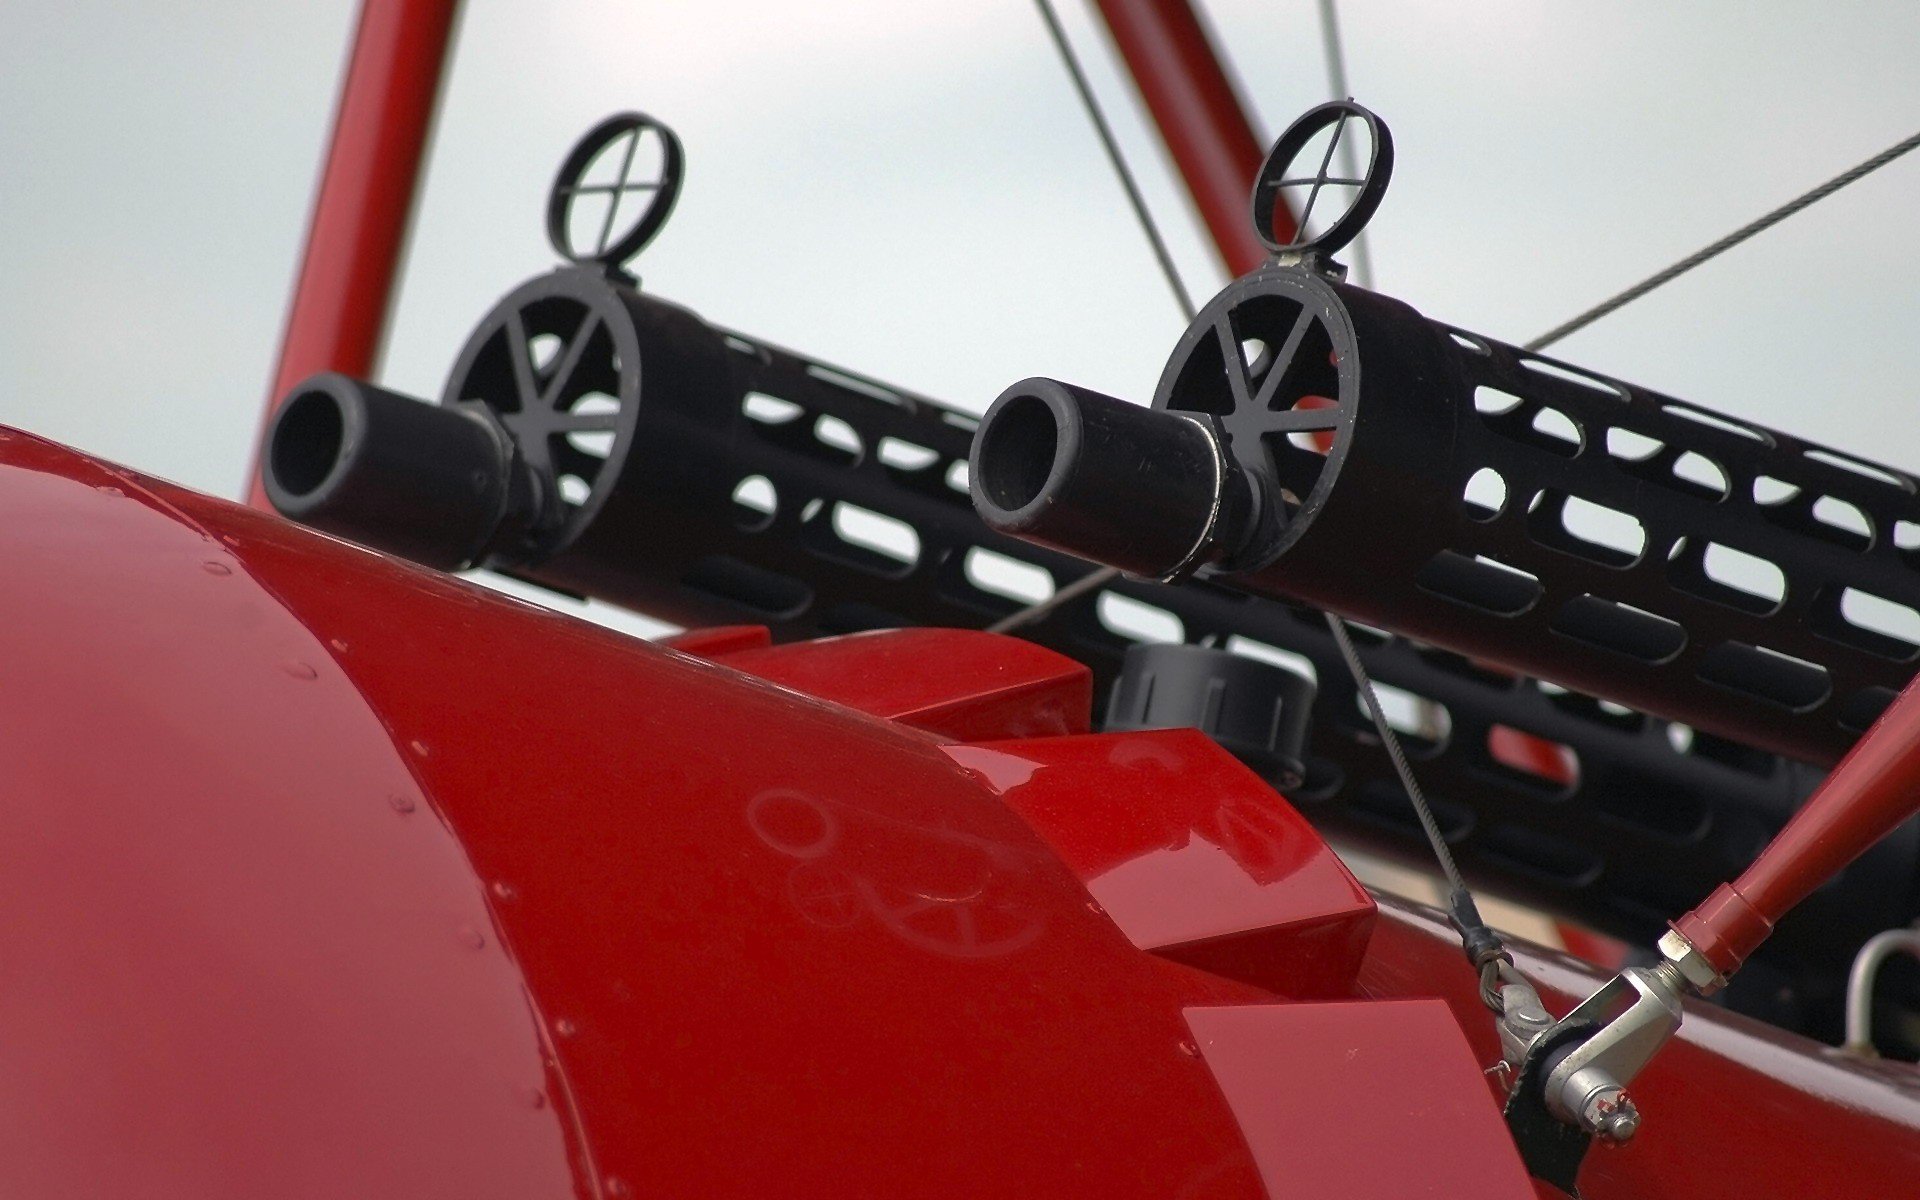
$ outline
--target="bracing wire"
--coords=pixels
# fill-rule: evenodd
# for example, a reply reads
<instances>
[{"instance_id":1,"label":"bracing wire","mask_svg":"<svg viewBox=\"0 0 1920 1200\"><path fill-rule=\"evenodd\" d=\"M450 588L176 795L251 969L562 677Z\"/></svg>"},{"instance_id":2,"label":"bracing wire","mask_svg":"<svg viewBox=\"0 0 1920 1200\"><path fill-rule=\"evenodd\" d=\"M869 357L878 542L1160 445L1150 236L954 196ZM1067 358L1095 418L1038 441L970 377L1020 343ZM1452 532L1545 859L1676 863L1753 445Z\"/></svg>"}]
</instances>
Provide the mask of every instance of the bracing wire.
<instances>
[{"instance_id":1,"label":"bracing wire","mask_svg":"<svg viewBox=\"0 0 1920 1200\"><path fill-rule=\"evenodd\" d=\"M1524 349L1540 351L1653 291L1685 273L1803 210L1920 146L1920 132L1910 137L1774 209L1768 213L1526 343Z\"/></svg>"},{"instance_id":2,"label":"bracing wire","mask_svg":"<svg viewBox=\"0 0 1920 1200\"><path fill-rule=\"evenodd\" d=\"M1497 997L1492 993L1491 974L1501 962L1511 963L1500 938L1484 922L1414 773L1343 620L1331 612L1323 615L1347 667L1354 680L1383 747L1407 796L1447 884L1447 911L1467 955L1482 976L1483 999L1497 1009Z\"/></svg>"},{"instance_id":3,"label":"bracing wire","mask_svg":"<svg viewBox=\"0 0 1920 1200\"><path fill-rule=\"evenodd\" d=\"M1095 570L1060 588L1049 597L1017 611L987 627L987 632L1004 633L1041 620L1063 605L1116 579L1121 573L1117 569L1109 567Z\"/></svg>"},{"instance_id":4,"label":"bracing wire","mask_svg":"<svg viewBox=\"0 0 1920 1200\"><path fill-rule=\"evenodd\" d=\"M1153 253L1161 271L1185 319L1191 321L1196 311L1171 255L1069 41L1050 0L1036 0L1036 6L1079 98Z\"/></svg>"},{"instance_id":5,"label":"bracing wire","mask_svg":"<svg viewBox=\"0 0 1920 1200\"><path fill-rule=\"evenodd\" d=\"M1382 744L1414 806L1416 814L1445 877L1450 891L1464 891L1466 886L1424 793L1416 781L1397 734L1390 723L1372 681L1361 660L1344 621L1333 613L1323 613L1324 617L1345 662L1358 687L1368 713L1376 727Z\"/></svg>"},{"instance_id":6,"label":"bracing wire","mask_svg":"<svg viewBox=\"0 0 1920 1200\"><path fill-rule=\"evenodd\" d=\"M1336 11L1336 0L1320 0L1320 20L1327 75L1333 99L1351 99L1342 41ZM1353 280L1358 286L1371 287L1373 280L1367 234L1364 227L1352 243ZM1340 144L1341 168L1347 178L1360 178L1360 170L1354 141L1348 140Z\"/></svg>"}]
</instances>

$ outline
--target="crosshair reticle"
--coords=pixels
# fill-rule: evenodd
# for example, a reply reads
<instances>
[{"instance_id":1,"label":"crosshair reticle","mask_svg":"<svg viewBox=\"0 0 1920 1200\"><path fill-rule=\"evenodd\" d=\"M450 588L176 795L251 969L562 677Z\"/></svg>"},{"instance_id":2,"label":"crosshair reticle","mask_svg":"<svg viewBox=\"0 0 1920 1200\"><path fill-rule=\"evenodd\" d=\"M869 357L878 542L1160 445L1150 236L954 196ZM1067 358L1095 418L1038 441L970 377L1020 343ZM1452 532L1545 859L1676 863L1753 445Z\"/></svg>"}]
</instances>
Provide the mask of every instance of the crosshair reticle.
<instances>
[{"instance_id":1,"label":"crosshair reticle","mask_svg":"<svg viewBox=\"0 0 1920 1200\"><path fill-rule=\"evenodd\" d=\"M1392 174L1393 152L1390 132L1377 115L1348 99L1323 105L1308 111L1279 137L1263 163L1253 194L1253 221L1259 241L1275 254L1332 254L1348 244L1363 228L1377 208ZM1344 138L1366 138L1365 165L1357 177L1335 174L1336 157ZM1331 128L1324 150L1302 171L1297 162L1317 136ZM1280 212L1295 214L1292 237L1280 237ZM1325 217L1327 204L1345 204L1330 221ZM1316 211L1322 215L1319 234L1310 233Z\"/></svg>"},{"instance_id":2,"label":"crosshair reticle","mask_svg":"<svg viewBox=\"0 0 1920 1200\"><path fill-rule=\"evenodd\" d=\"M594 127L568 152L551 189L547 209L547 233L553 248L562 258L577 264L594 263L619 270L653 238L670 214L679 193L683 171L683 154L678 138L669 127L639 112L615 114Z\"/></svg>"}]
</instances>

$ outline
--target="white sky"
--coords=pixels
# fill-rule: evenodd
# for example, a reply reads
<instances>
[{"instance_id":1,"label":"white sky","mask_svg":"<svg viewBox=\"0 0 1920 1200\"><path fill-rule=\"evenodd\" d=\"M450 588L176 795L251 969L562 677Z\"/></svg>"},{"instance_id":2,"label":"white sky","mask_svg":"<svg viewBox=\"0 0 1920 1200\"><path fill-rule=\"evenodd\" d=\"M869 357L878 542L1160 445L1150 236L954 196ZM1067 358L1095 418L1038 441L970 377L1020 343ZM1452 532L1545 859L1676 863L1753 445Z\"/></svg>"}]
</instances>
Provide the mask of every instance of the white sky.
<instances>
[{"instance_id":1,"label":"white sky","mask_svg":"<svg viewBox=\"0 0 1920 1200\"><path fill-rule=\"evenodd\" d=\"M1050 373L1143 402L1178 331L1178 319L1027 0L579 3L469 2L388 351L386 383L432 397L471 324L512 284L551 265L539 218L550 175L572 139L609 110L640 107L676 126L688 148L688 184L672 223L638 265L648 286L711 319L976 410L1015 378ZM1352 89L1394 127L1400 170L1372 231L1377 283L1433 317L1521 341L1920 127L1920 4L1348 2L1342 6ZM0 48L0 420L219 494L238 495L278 336L352 15L349 3L5 1ZM1920 467L1912 364L1920 330L1920 152L1556 348L1567 359L1908 468ZM1268 134L1327 93L1311 0L1214 0L1213 23ZM1060 4L1197 295L1220 283L1157 147L1079 0Z\"/></svg>"}]
</instances>

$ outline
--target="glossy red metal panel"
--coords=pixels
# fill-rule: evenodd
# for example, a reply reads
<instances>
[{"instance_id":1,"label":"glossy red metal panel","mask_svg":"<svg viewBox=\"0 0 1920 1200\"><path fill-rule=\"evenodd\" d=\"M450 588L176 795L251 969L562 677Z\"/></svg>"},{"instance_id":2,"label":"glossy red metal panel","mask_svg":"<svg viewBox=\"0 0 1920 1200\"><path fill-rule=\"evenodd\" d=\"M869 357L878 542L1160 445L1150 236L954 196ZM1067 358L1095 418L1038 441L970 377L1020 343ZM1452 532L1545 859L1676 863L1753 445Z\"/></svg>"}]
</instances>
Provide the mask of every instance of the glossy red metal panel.
<instances>
[{"instance_id":1,"label":"glossy red metal panel","mask_svg":"<svg viewBox=\"0 0 1920 1200\"><path fill-rule=\"evenodd\" d=\"M1254 231L1251 218L1251 193L1265 150L1205 28L1188 0L1096 0L1096 5L1153 118L1224 265L1234 276L1246 273L1267 259ZM1284 210L1275 213L1275 231L1282 238L1292 237L1292 222Z\"/></svg>"},{"instance_id":2,"label":"glossy red metal panel","mask_svg":"<svg viewBox=\"0 0 1920 1200\"><path fill-rule=\"evenodd\" d=\"M1533 1200L1536 1193L1464 1038L1446 1004L1436 1000L1191 1008L1186 1015L1204 1059L1217 1077L1251 1146L1270 1195L1395 1200L1413 1196L1473 1197L1479 1200ZM1325 1152L1303 1157L1297 1150L1304 1136Z\"/></svg>"},{"instance_id":3,"label":"glossy red metal panel","mask_svg":"<svg viewBox=\"0 0 1920 1200\"><path fill-rule=\"evenodd\" d=\"M0 1193L17 1197L561 1197L577 1190L568 1109L519 969L499 941L482 882L375 711L337 665L327 641L288 612L235 548L124 477L48 445L1 432L0 438L0 789L0 1157Z\"/></svg>"},{"instance_id":4,"label":"glossy red metal panel","mask_svg":"<svg viewBox=\"0 0 1920 1200\"><path fill-rule=\"evenodd\" d=\"M727 653L726 666L804 693L955 740L970 741L1085 733L1090 726L1091 674L1085 665L1035 644L1004 635L953 629L896 629Z\"/></svg>"},{"instance_id":5,"label":"glossy red metal panel","mask_svg":"<svg viewBox=\"0 0 1920 1200\"><path fill-rule=\"evenodd\" d=\"M697 657L716 659L745 650L759 649L771 645L771 635L767 627L755 625L719 626L686 630L679 634L657 639L656 644L666 646Z\"/></svg>"},{"instance_id":6,"label":"glossy red metal panel","mask_svg":"<svg viewBox=\"0 0 1920 1200\"><path fill-rule=\"evenodd\" d=\"M1634 1140L1622 1148L1596 1147L1578 1180L1588 1200L1630 1200L1652 1196L1882 1197L1911 1194L1920 1172L1920 1073L1907 1066L1875 1067L1806 1040L1707 1004L1689 1001L1682 1029L1632 1086L1644 1120ZM1459 952L1458 940L1437 910L1378 896L1380 918L1360 977L1361 991L1372 997L1439 996L1450 1005L1480 1064L1490 1065L1500 1058L1493 1022L1479 1000L1477 979ZM1573 958L1510 939L1520 969L1539 986L1549 1010L1562 1014L1608 978Z\"/></svg>"},{"instance_id":7,"label":"glossy red metal panel","mask_svg":"<svg viewBox=\"0 0 1920 1200\"><path fill-rule=\"evenodd\" d=\"M363 0L267 405L267 422L290 387L318 371L332 370L367 379L373 372L425 154L440 82L454 30L457 0ZM248 477L249 502L263 509L269 506L259 478L257 453Z\"/></svg>"},{"instance_id":8,"label":"glossy red metal panel","mask_svg":"<svg viewBox=\"0 0 1920 1200\"><path fill-rule=\"evenodd\" d=\"M1633 956L1633 948L1621 940L1598 932L1579 924L1555 920L1554 930L1567 952L1593 965L1608 971L1616 972L1626 965Z\"/></svg>"},{"instance_id":9,"label":"glossy red metal panel","mask_svg":"<svg viewBox=\"0 0 1920 1200\"><path fill-rule=\"evenodd\" d=\"M0 713L24 749L0 759L8 816L0 1017L34 1036L0 1039L0 1192L37 1195L328 1196L619 1195L1258 1197L1259 1177L1214 1081L1190 1051L1184 1008L1271 1000L1269 993L1141 953L1104 917L1042 840L926 736L304 531L254 511L104 468L17 436L0 445L0 548L10 565L0 603L7 678Z\"/></svg>"},{"instance_id":10,"label":"glossy red metal panel","mask_svg":"<svg viewBox=\"0 0 1920 1200\"><path fill-rule=\"evenodd\" d=\"M1298 999L1349 995L1373 923L1374 904L1317 832L1270 788L1205 736L1194 730L1169 730L950 747L947 753L995 790L1053 846L1115 922L1138 947Z\"/></svg>"},{"instance_id":11,"label":"glossy red metal panel","mask_svg":"<svg viewBox=\"0 0 1920 1200\"><path fill-rule=\"evenodd\" d=\"M341 662L379 706L485 877L514 889L501 922L545 1014L599 1170L643 1195L1162 1195L1220 1171L1222 1194L1256 1194L1243 1148L1200 1066L1183 1053L1179 1010L1201 994L1232 1003L1250 990L1142 957L1111 925L1086 911L1078 884L1025 828L924 739L710 666L554 617L512 609L454 582L369 557L357 586L303 584L310 544L274 523L243 543L251 568L273 578L301 618L348 643ZM434 601L438 620L395 620L390 594L398 585ZM494 690L506 704L449 703Z\"/></svg>"}]
</instances>

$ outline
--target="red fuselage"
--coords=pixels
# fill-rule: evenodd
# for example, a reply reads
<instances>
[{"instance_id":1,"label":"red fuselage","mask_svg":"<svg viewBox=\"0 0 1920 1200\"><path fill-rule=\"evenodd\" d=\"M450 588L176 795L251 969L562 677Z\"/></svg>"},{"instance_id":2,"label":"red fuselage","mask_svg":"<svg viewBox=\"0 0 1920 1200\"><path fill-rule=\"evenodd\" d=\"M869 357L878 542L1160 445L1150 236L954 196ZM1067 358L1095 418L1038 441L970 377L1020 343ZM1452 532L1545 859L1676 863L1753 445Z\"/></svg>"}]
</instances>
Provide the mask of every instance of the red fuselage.
<instances>
[{"instance_id":1,"label":"red fuselage","mask_svg":"<svg viewBox=\"0 0 1920 1200\"><path fill-rule=\"evenodd\" d=\"M1481 1069L1498 1056L1468 968L1430 913L1366 896L1310 826L1252 775L1193 732L1088 735L1085 670L1012 638L924 629L770 648L749 632L648 645L11 432L0 431L0 820L0 857L0 1192L39 1196L1170 1196L1530 1194ZM1649 1122L1638 1141L1589 1161L1590 1195L1895 1195L1920 1170L1920 1103L1911 1087L1749 1022L1704 1009L1634 1089ZM1564 1001L1595 978L1544 951L1522 964Z\"/></svg>"}]
</instances>

